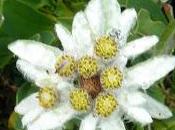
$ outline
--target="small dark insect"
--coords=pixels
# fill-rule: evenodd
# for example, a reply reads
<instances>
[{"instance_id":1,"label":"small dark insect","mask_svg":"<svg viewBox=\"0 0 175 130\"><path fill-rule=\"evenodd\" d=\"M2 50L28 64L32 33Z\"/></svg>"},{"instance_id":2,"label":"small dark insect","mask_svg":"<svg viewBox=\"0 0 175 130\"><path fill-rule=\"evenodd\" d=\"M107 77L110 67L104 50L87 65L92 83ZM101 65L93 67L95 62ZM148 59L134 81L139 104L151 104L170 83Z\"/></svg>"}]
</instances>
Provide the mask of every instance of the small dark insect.
<instances>
[{"instance_id":1,"label":"small dark insect","mask_svg":"<svg viewBox=\"0 0 175 130\"><path fill-rule=\"evenodd\" d=\"M61 68L65 68L63 67L68 64L68 61L64 60L62 64L61 63L57 69L58 70L63 69Z\"/></svg>"}]
</instances>

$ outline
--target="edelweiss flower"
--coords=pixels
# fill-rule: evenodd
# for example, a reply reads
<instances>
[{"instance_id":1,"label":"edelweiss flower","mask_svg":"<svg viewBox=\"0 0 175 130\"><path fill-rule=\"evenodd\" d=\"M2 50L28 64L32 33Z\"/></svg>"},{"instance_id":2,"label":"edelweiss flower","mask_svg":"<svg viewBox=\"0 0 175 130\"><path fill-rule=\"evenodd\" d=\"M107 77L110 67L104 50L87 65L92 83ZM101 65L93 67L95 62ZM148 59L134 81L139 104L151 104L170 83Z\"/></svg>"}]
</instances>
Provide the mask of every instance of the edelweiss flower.
<instances>
[{"instance_id":1,"label":"edelweiss flower","mask_svg":"<svg viewBox=\"0 0 175 130\"><path fill-rule=\"evenodd\" d=\"M72 85L67 82L62 81L62 79L57 76L53 75L50 75L44 71L42 71L38 69L34 66L27 62L23 60L19 59L17 62L17 68L23 73L26 78L32 81L40 88L38 92L32 94L26 98L21 101L15 108L15 111L20 114L23 115L22 122L23 126L27 126L27 130L41 130L39 129L43 127L43 124L39 122L37 125L34 125L34 122L37 122L37 118L38 119L46 121L44 124L45 128L43 129L47 129L58 127L63 125L65 121L69 120L75 112L71 109L70 108L68 103L67 102L68 98L67 93ZM55 122L51 121L54 120Z\"/></svg>"},{"instance_id":2,"label":"edelweiss flower","mask_svg":"<svg viewBox=\"0 0 175 130\"><path fill-rule=\"evenodd\" d=\"M91 0L85 11L78 12L74 18L73 24L72 35L60 24L55 25L58 36L64 47L70 49L69 52L76 47L80 58L78 64L78 71L80 76L78 78L80 89L77 88L70 93L70 102L75 110L90 113L81 121L80 130L94 130L99 127L102 130L123 130L125 129L122 117L139 122L144 125L153 122L151 117L160 119L169 118L172 114L168 108L153 99L142 91L146 89L173 69L175 65L175 57L171 56L158 56L132 67L128 68L125 67L128 59L133 58L148 50L158 42L158 36L146 36L126 44L127 38L131 29L135 24L137 16L134 9L127 9L121 13L120 7L116 0L104 1L106 0ZM73 51L72 51L71 55L77 54Z\"/></svg>"},{"instance_id":3,"label":"edelweiss flower","mask_svg":"<svg viewBox=\"0 0 175 130\"><path fill-rule=\"evenodd\" d=\"M62 118L64 114L70 114L63 122L64 122L71 118L80 114L86 114L80 125L80 130L94 130L99 127L102 130L125 130L124 124L122 118L139 122L144 125L152 122L152 118L162 119L171 117L172 114L167 107L161 104L143 92L144 90L149 88L152 84L170 72L175 67L175 57L166 55L154 57L144 62L129 68L126 67L127 60L145 52L155 45L158 41L158 36L147 36L127 43L127 39L131 30L135 25L137 17L136 11L133 9L127 9L122 12L118 3L116 0L91 0L85 10L77 13L74 18L72 28L72 34L64 27L60 24L56 24L56 31L63 47L63 51L34 41L24 40L19 40L9 46L9 49L24 60L35 66L36 70L41 69L49 75L59 74L56 76L67 83L74 81L74 87L71 91L67 90L65 94L69 94L69 101L67 101L67 106L65 110L61 110L65 108L57 108L59 112L63 111L62 115L50 113L43 115L32 122L30 125L30 130L46 130L62 126L57 121ZM50 118L50 122L46 121L49 116ZM30 68L26 73L30 74ZM57 88L59 88L59 82L58 83ZM24 65L21 69L25 68ZM66 110L70 110L65 113Z\"/></svg>"}]
</instances>

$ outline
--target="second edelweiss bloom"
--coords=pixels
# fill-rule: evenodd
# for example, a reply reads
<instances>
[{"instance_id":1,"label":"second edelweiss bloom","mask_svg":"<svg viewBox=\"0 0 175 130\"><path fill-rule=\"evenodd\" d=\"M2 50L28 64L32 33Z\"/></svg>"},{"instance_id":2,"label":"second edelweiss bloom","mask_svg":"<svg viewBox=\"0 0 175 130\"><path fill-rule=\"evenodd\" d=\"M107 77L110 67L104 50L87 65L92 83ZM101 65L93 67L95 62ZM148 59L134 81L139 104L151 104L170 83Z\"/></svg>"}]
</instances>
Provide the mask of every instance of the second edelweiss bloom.
<instances>
[{"instance_id":1,"label":"second edelweiss bloom","mask_svg":"<svg viewBox=\"0 0 175 130\"><path fill-rule=\"evenodd\" d=\"M60 24L56 24L56 31L63 47L63 51L57 48L51 47L35 41L25 40L19 40L9 46L9 49L13 52L20 58L36 68L36 71L41 70L49 75L57 75L56 77L67 83L69 82L75 86L70 90L65 90L68 97L66 110L58 107L58 111L63 115L54 115L53 113L49 113L34 120L30 128L40 130L47 130L63 126L63 123L71 118L80 114L87 115L82 120L80 127L80 130L94 130L97 128L101 128L101 130L125 130L123 118L139 122L144 125L152 122L152 118L163 119L171 117L172 114L167 107L161 104L143 92L144 90L149 88L152 84L170 72L175 67L175 57L166 55L155 57L129 68L126 67L128 59L137 57L139 55L152 48L159 40L157 36L145 36L142 38L127 43L127 39L137 20L137 15L135 9L127 9L122 12L118 3L117 0L91 0L85 10L77 13L74 18L72 28L72 34L65 27ZM64 117L64 113L68 115L61 125L56 123L59 119ZM36 75L31 74L30 69L24 72L32 77L36 77ZM51 117L51 121L47 122L47 117ZM59 86L60 82L56 82L57 86ZM36 84L42 83L37 80ZM23 70L24 66L18 70ZM40 77L44 76L37 73ZM39 104L45 104L44 102Z\"/></svg>"}]
</instances>

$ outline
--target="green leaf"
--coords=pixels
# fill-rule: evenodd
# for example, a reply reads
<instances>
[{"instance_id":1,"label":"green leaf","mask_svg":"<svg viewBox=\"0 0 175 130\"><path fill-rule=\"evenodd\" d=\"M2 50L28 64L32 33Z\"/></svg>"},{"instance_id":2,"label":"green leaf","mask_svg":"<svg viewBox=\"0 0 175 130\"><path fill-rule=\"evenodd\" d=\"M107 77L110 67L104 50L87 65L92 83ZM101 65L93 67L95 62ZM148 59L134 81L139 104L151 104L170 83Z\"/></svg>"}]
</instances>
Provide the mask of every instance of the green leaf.
<instances>
[{"instance_id":1,"label":"green leaf","mask_svg":"<svg viewBox=\"0 0 175 130\"><path fill-rule=\"evenodd\" d=\"M80 120L78 119L73 119L71 120L66 123L65 122L65 126L64 130L72 130L79 129L80 124Z\"/></svg>"},{"instance_id":2,"label":"green leaf","mask_svg":"<svg viewBox=\"0 0 175 130\"><path fill-rule=\"evenodd\" d=\"M153 130L174 130L175 126L175 114L173 117L165 120L158 120L154 121L153 125L152 123Z\"/></svg>"},{"instance_id":3,"label":"green leaf","mask_svg":"<svg viewBox=\"0 0 175 130\"><path fill-rule=\"evenodd\" d=\"M159 43L156 47L155 52L155 54L159 55L160 54L171 54L172 52L175 48L175 43L174 45L175 41L175 20L173 21L172 21L168 24L166 28L162 34L160 38L160 42Z\"/></svg>"},{"instance_id":4,"label":"green leaf","mask_svg":"<svg viewBox=\"0 0 175 130\"><path fill-rule=\"evenodd\" d=\"M0 17L1 15L1 8L5 19L0 29L0 69L1 69L6 65L8 64L12 56L10 52L8 51L7 46L9 43L17 39L21 39L25 38L26 39L32 36L37 33L41 33L42 34L44 32L53 30L54 21L53 21L45 16L26 5L15 0L7 0L3 1L3 9L1 5L2 4L2 0L0 3Z\"/></svg>"},{"instance_id":5,"label":"green leaf","mask_svg":"<svg viewBox=\"0 0 175 130\"><path fill-rule=\"evenodd\" d=\"M119 0L119 3L124 7L130 8L134 8L138 11L137 12L141 9L145 9L149 11L151 15L151 17L153 20L164 21L162 22L167 23L167 21L162 11L161 10L160 6L156 4L156 3L151 0Z\"/></svg>"},{"instance_id":6,"label":"green leaf","mask_svg":"<svg viewBox=\"0 0 175 130\"><path fill-rule=\"evenodd\" d=\"M169 130L175 130L175 125L170 128L167 129Z\"/></svg>"},{"instance_id":7,"label":"green leaf","mask_svg":"<svg viewBox=\"0 0 175 130\"><path fill-rule=\"evenodd\" d=\"M150 16L150 14L147 10L143 9L141 9L138 14L138 19L137 24L134 30L133 30L131 35L129 39L130 40L140 37L147 35L155 35L160 36L163 32L166 26L163 22L159 21L153 21Z\"/></svg>"},{"instance_id":8,"label":"green leaf","mask_svg":"<svg viewBox=\"0 0 175 130\"><path fill-rule=\"evenodd\" d=\"M45 5L48 0L16 0L27 5L33 8L38 8L44 5Z\"/></svg>"},{"instance_id":9,"label":"green leaf","mask_svg":"<svg viewBox=\"0 0 175 130\"><path fill-rule=\"evenodd\" d=\"M155 35L160 36L164 30L165 28L165 24L163 22L159 21L153 21L151 18L150 14L147 10L143 9L141 9L138 14L138 22L137 26L138 28L138 32L144 35Z\"/></svg>"},{"instance_id":10,"label":"green leaf","mask_svg":"<svg viewBox=\"0 0 175 130\"><path fill-rule=\"evenodd\" d=\"M4 24L2 26L0 30L0 34L6 34L9 36L17 38L27 38L35 34L36 33L49 30L52 30L53 28L54 21L53 21L40 13L39 13L30 7L26 5L15 0L6 0L4 3L3 9L3 13L5 18Z\"/></svg>"},{"instance_id":11,"label":"green leaf","mask_svg":"<svg viewBox=\"0 0 175 130\"><path fill-rule=\"evenodd\" d=\"M70 0L72 1L68 0L64 0L65 5L71 9L74 13L78 11L83 10L86 6L88 2L88 0Z\"/></svg>"},{"instance_id":12,"label":"green leaf","mask_svg":"<svg viewBox=\"0 0 175 130\"><path fill-rule=\"evenodd\" d=\"M61 0L56 0L58 1L52 0L41 0L46 2L45 3L43 2L44 3L42 7L41 5L41 7L37 9L40 13L41 12L47 16L48 16L54 19L58 22L58 21L60 22L70 29L70 28L72 24L72 20L75 13L74 10L71 9L71 7L66 5L67 3L67 1ZM73 2L68 1L71 3Z\"/></svg>"},{"instance_id":13,"label":"green leaf","mask_svg":"<svg viewBox=\"0 0 175 130\"><path fill-rule=\"evenodd\" d=\"M54 33L50 31L48 31L44 32L38 33L31 37L30 39L34 40L39 41L46 44L53 44L55 40L56 41L58 39L54 34Z\"/></svg>"},{"instance_id":14,"label":"green leaf","mask_svg":"<svg viewBox=\"0 0 175 130\"><path fill-rule=\"evenodd\" d=\"M21 118L17 113L13 112L10 116L8 123L8 129L11 130L23 130L22 121L21 123Z\"/></svg>"},{"instance_id":15,"label":"green leaf","mask_svg":"<svg viewBox=\"0 0 175 130\"><path fill-rule=\"evenodd\" d=\"M37 87L33 85L28 83L24 83L18 90L16 96L16 102L17 104L23 99L33 93L37 91L39 89Z\"/></svg>"},{"instance_id":16,"label":"green leaf","mask_svg":"<svg viewBox=\"0 0 175 130\"><path fill-rule=\"evenodd\" d=\"M0 37L0 69L1 69L6 65L8 64L12 57L12 56L8 49L7 50L7 46L8 42L12 41L12 39L7 37Z\"/></svg>"},{"instance_id":17,"label":"green leaf","mask_svg":"<svg viewBox=\"0 0 175 130\"><path fill-rule=\"evenodd\" d=\"M143 126L139 124L135 124L135 126L133 130L144 130L144 127Z\"/></svg>"},{"instance_id":18,"label":"green leaf","mask_svg":"<svg viewBox=\"0 0 175 130\"><path fill-rule=\"evenodd\" d=\"M39 12L48 17L54 20L55 22L58 21L62 22L62 24L67 25L69 27L71 27L71 24L74 14L70 7L65 4L68 3L62 0L55 0L57 1L53 0L16 0L19 1L21 3L22 3L29 6L38 12ZM73 3L71 2L69 1L69 3Z\"/></svg>"},{"instance_id":19,"label":"green leaf","mask_svg":"<svg viewBox=\"0 0 175 130\"><path fill-rule=\"evenodd\" d=\"M167 130L174 128L175 128L175 115L171 118L164 121L166 122L164 122L167 126L169 129Z\"/></svg>"},{"instance_id":20,"label":"green leaf","mask_svg":"<svg viewBox=\"0 0 175 130\"><path fill-rule=\"evenodd\" d=\"M62 1L57 4L55 14L57 14L57 20L60 22L65 26L71 30L72 22L75 12L72 11L69 7L65 5L66 4L62 2L64 1L60 0Z\"/></svg>"},{"instance_id":21,"label":"green leaf","mask_svg":"<svg viewBox=\"0 0 175 130\"><path fill-rule=\"evenodd\" d=\"M5 2L1 0L0 3L0 28L1 26L4 21L4 17L2 12L3 8L3 2Z\"/></svg>"},{"instance_id":22,"label":"green leaf","mask_svg":"<svg viewBox=\"0 0 175 130\"><path fill-rule=\"evenodd\" d=\"M161 102L164 103L165 99L165 96L161 88L159 87L161 86L156 85L152 86L149 90L148 88L148 94L152 97Z\"/></svg>"},{"instance_id":23,"label":"green leaf","mask_svg":"<svg viewBox=\"0 0 175 130\"><path fill-rule=\"evenodd\" d=\"M153 125L152 123L152 127L153 129L151 130L167 130L167 128L165 124L161 121L154 121Z\"/></svg>"}]
</instances>

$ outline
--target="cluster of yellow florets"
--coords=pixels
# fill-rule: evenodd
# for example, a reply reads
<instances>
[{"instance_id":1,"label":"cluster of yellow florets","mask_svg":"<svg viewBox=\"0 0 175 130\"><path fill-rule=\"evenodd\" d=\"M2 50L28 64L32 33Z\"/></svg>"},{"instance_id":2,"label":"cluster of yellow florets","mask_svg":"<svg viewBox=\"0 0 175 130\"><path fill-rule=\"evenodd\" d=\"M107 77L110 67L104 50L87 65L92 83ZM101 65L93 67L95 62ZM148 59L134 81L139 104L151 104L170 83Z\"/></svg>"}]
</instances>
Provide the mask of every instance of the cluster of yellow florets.
<instances>
[{"instance_id":1,"label":"cluster of yellow florets","mask_svg":"<svg viewBox=\"0 0 175 130\"><path fill-rule=\"evenodd\" d=\"M100 116L102 117L106 117L110 115L111 115L112 112L116 109L117 105L117 101L113 95L111 94L103 94L99 95L96 99L95 108L96 113Z\"/></svg>"},{"instance_id":2,"label":"cluster of yellow florets","mask_svg":"<svg viewBox=\"0 0 175 130\"><path fill-rule=\"evenodd\" d=\"M63 55L57 58L57 62L55 66L56 70L57 73L61 76L67 77L70 76L75 72L76 68L76 63L75 59L71 56L67 55Z\"/></svg>"},{"instance_id":3,"label":"cluster of yellow florets","mask_svg":"<svg viewBox=\"0 0 175 130\"><path fill-rule=\"evenodd\" d=\"M70 97L70 101L72 106L75 110L82 111L87 111L89 109L90 105L89 96L87 92L85 90L81 89L76 89L72 91L71 90Z\"/></svg>"},{"instance_id":4,"label":"cluster of yellow florets","mask_svg":"<svg viewBox=\"0 0 175 130\"><path fill-rule=\"evenodd\" d=\"M89 56L84 56L86 57L82 57L79 61L78 66L78 70L81 76L83 76L85 78L89 78L96 74L98 69L98 67L96 59L93 58Z\"/></svg>"},{"instance_id":5,"label":"cluster of yellow florets","mask_svg":"<svg viewBox=\"0 0 175 130\"><path fill-rule=\"evenodd\" d=\"M93 101L95 101L95 110L96 114L103 117L107 117L108 116L116 109L117 105L117 101L113 95L111 94L100 94L102 93L108 89L115 89L121 86L122 82L123 76L120 70L116 67L111 67L100 71L97 60L94 56L87 56L89 55L84 56L78 60L76 61L72 56L64 55L60 56L62 57L58 57L56 66L56 70L59 75L67 77L72 75L76 70L78 71L79 75L80 84L82 88L80 89L76 89L70 92L70 102L73 108L78 111L88 111L91 105L93 106L90 101L90 97L92 99L97 98ZM98 39L97 38L96 44L94 47L94 51L97 57L99 57L103 59L108 60L114 57L118 54L118 45L114 39L115 38L113 38L109 36L103 36ZM48 104L42 106L52 106L52 102L48 105ZM98 80L96 81L93 80Z\"/></svg>"},{"instance_id":6,"label":"cluster of yellow florets","mask_svg":"<svg viewBox=\"0 0 175 130\"><path fill-rule=\"evenodd\" d=\"M118 51L117 43L115 41L112 37L108 36L102 36L101 38L97 39L96 45L95 47L95 51L96 55L100 57L105 59L109 59L115 56L116 56L116 55Z\"/></svg>"},{"instance_id":7,"label":"cluster of yellow florets","mask_svg":"<svg viewBox=\"0 0 175 130\"><path fill-rule=\"evenodd\" d=\"M50 108L54 107L56 103L57 103L59 99L58 98L58 94L56 90L54 88L50 87L43 87L45 88L41 88L39 91L38 97L39 103L42 107L46 108Z\"/></svg>"},{"instance_id":8,"label":"cluster of yellow florets","mask_svg":"<svg viewBox=\"0 0 175 130\"><path fill-rule=\"evenodd\" d=\"M118 68L114 67L110 67L112 68L108 68L102 72L101 77L101 83L103 87L103 88L108 89L112 89L120 87L122 83L123 76L121 72Z\"/></svg>"}]
</instances>

